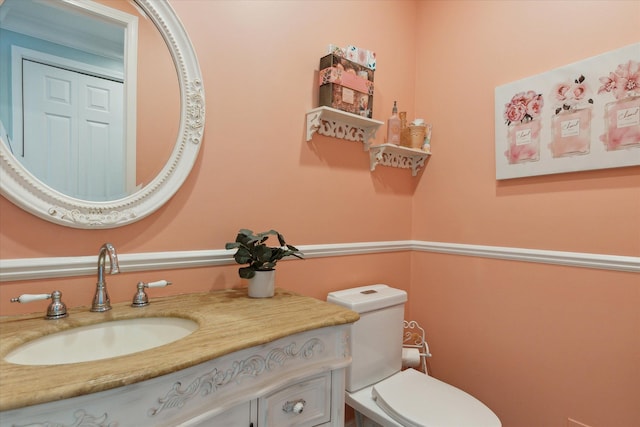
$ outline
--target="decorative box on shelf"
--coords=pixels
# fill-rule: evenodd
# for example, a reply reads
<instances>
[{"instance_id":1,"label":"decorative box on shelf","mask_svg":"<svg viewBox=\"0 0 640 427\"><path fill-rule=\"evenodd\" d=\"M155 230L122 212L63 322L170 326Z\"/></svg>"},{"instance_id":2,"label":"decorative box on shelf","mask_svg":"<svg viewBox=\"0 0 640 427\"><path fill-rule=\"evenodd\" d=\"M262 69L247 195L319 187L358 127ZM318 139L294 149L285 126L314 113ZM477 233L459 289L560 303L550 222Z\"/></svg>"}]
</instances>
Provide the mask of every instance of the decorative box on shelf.
<instances>
[{"instance_id":1,"label":"decorative box on shelf","mask_svg":"<svg viewBox=\"0 0 640 427\"><path fill-rule=\"evenodd\" d=\"M375 137L376 132L383 122L371 119L354 114L335 109L330 107L322 106L308 111L306 115L306 140L310 141L315 132L321 135L357 142L363 142L365 151L369 149L370 143Z\"/></svg>"},{"instance_id":2,"label":"decorative box on shelf","mask_svg":"<svg viewBox=\"0 0 640 427\"><path fill-rule=\"evenodd\" d=\"M427 157L431 154L420 149L411 148L400 146L393 144L381 144L379 145L373 145L369 146L370 162L370 170L374 171L377 165L389 166L399 168L407 168L412 170L412 176L416 176L418 172L424 165Z\"/></svg>"},{"instance_id":3,"label":"decorative box on shelf","mask_svg":"<svg viewBox=\"0 0 640 427\"><path fill-rule=\"evenodd\" d=\"M319 73L319 105L331 107L340 110L360 115L368 118L372 118L374 86L373 87L374 71L362 65L335 54L330 54L320 58Z\"/></svg>"}]
</instances>

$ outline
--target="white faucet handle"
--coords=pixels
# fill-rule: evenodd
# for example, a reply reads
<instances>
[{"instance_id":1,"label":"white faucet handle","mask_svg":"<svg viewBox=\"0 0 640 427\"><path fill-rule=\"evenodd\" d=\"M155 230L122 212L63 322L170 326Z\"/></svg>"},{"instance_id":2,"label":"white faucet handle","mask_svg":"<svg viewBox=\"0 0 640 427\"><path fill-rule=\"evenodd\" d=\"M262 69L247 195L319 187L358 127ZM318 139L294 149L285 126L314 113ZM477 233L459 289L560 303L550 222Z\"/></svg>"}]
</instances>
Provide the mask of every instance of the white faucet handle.
<instances>
[{"instance_id":1,"label":"white faucet handle","mask_svg":"<svg viewBox=\"0 0 640 427\"><path fill-rule=\"evenodd\" d=\"M51 299L52 301L48 306L45 318L49 320L63 318L68 316L66 305L61 300L62 294L58 289L49 294L23 294L18 297L11 298L10 302L28 303L42 300Z\"/></svg>"},{"instance_id":2,"label":"white faucet handle","mask_svg":"<svg viewBox=\"0 0 640 427\"><path fill-rule=\"evenodd\" d=\"M51 294L23 294L18 297L15 298L11 298L11 302L28 303L36 301L45 300L51 298Z\"/></svg>"},{"instance_id":3,"label":"white faucet handle","mask_svg":"<svg viewBox=\"0 0 640 427\"><path fill-rule=\"evenodd\" d=\"M160 280L158 281L146 283L146 287L151 288L155 288L164 287L172 284L172 283L166 280Z\"/></svg>"},{"instance_id":4,"label":"white faucet handle","mask_svg":"<svg viewBox=\"0 0 640 427\"><path fill-rule=\"evenodd\" d=\"M146 283L142 282L138 282L137 287L137 291L133 298L132 307L143 307L149 305L149 300L144 288L156 288L163 287L173 284L166 280L160 280L158 281Z\"/></svg>"}]
</instances>

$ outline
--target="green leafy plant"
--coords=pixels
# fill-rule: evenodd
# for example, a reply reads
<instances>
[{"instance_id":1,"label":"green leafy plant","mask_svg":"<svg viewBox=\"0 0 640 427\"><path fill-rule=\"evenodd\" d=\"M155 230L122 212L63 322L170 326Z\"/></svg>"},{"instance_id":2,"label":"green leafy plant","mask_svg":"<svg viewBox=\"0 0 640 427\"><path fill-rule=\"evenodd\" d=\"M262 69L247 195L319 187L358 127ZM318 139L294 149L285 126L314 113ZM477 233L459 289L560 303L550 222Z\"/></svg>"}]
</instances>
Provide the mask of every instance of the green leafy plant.
<instances>
[{"instance_id":1,"label":"green leafy plant","mask_svg":"<svg viewBox=\"0 0 640 427\"><path fill-rule=\"evenodd\" d=\"M286 243L282 234L273 229L265 232L255 233L251 230L245 229L241 229L238 233L235 242L226 243L225 249L237 249L233 259L239 264L248 264L248 266L239 268L239 277L249 279L255 276L255 271L267 271L274 270L276 263L283 258L289 256L293 256L303 260L303 254L295 247ZM270 236L277 236L280 247L269 247L265 243Z\"/></svg>"}]
</instances>

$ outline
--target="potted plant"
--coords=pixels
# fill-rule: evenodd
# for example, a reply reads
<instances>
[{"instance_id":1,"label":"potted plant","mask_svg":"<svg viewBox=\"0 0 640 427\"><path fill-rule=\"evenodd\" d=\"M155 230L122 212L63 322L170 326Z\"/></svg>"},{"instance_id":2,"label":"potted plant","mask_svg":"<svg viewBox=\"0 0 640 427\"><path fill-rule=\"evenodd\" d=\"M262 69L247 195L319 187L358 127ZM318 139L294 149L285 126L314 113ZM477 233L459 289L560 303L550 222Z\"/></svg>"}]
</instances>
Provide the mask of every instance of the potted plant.
<instances>
[{"instance_id":1,"label":"potted plant","mask_svg":"<svg viewBox=\"0 0 640 427\"><path fill-rule=\"evenodd\" d=\"M295 247L286 243L282 234L273 229L265 232L256 233L248 229L240 229L234 242L226 243L225 249L237 249L233 259L239 264L249 264L245 266L238 269L239 277L249 280L249 297L268 297L274 295L274 281L275 267L278 261L291 255L303 260L303 254ZM268 247L266 243L270 236L277 236L279 247Z\"/></svg>"}]
</instances>

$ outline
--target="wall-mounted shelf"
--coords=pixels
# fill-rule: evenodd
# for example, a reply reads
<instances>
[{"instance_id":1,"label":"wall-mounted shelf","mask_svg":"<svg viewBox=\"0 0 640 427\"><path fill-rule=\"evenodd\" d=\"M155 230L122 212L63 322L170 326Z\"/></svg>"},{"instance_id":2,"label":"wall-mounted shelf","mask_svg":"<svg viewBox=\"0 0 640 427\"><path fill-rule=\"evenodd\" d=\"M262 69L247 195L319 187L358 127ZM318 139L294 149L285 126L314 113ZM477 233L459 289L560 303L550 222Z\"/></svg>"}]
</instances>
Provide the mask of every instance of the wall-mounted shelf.
<instances>
[{"instance_id":1,"label":"wall-mounted shelf","mask_svg":"<svg viewBox=\"0 0 640 427\"><path fill-rule=\"evenodd\" d=\"M418 172L424 165L427 157L431 154L419 149L415 149L399 146L392 144L381 144L379 145L373 145L369 147L370 161L370 170L374 171L377 165L389 166L399 168L410 168L412 172L412 176L416 176Z\"/></svg>"},{"instance_id":2,"label":"wall-mounted shelf","mask_svg":"<svg viewBox=\"0 0 640 427\"><path fill-rule=\"evenodd\" d=\"M383 122L371 119L328 107L324 106L309 110L306 115L306 141L310 141L316 132L321 135L357 142L364 142L364 151L369 151L370 159L370 170L372 171L379 165L411 169L412 176L416 176L419 170L424 166L426 158L431 154L421 150L390 144L370 145L377 131Z\"/></svg>"},{"instance_id":3,"label":"wall-mounted shelf","mask_svg":"<svg viewBox=\"0 0 640 427\"><path fill-rule=\"evenodd\" d=\"M311 140L314 133L356 142L363 142L365 151L369 149L371 141L375 138L376 132L383 122L371 119L335 109L329 107L323 106L308 111L306 115L306 130L307 134L306 138L307 142Z\"/></svg>"}]
</instances>

